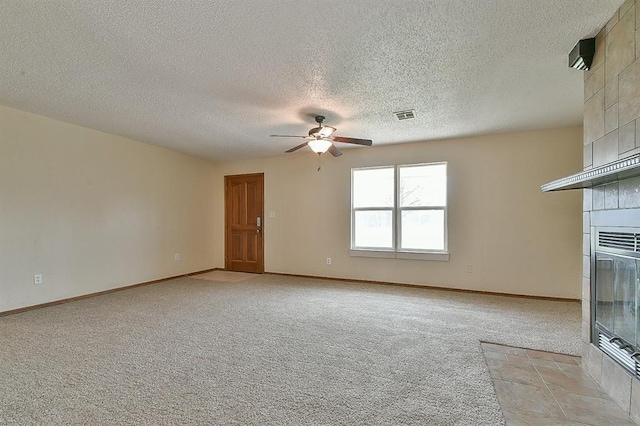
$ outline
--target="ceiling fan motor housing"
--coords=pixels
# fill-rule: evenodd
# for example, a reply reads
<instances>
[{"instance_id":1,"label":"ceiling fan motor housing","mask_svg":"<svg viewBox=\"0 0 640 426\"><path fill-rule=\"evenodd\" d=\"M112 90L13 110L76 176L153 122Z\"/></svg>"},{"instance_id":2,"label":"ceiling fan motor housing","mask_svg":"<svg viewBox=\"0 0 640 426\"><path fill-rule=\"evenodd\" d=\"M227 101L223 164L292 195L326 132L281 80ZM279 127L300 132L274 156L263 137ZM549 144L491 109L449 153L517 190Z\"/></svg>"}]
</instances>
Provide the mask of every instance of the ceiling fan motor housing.
<instances>
[{"instance_id":1,"label":"ceiling fan motor housing","mask_svg":"<svg viewBox=\"0 0 640 426\"><path fill-rule=\"evenodd\" d=\"M337 130L333 127L329 126L324 126L323 123L326 116L318 115L314 117L319 126L311 129L308 133L310 137L319 138L324 138L329 137Z\"/></svg>"},{"instance_id":2,"label":"ceiling fan motor housing","mask_svg":"<svg viewBox=\"0 0 640 426\"><path fill-rule=\"evenodd\" d=\"M319 138L327 138L331 136L336 130L336 128L329 126L322 126L320 127L313 128L309 131L309 135L310 137Z\"/></svg>"}]
</instances>

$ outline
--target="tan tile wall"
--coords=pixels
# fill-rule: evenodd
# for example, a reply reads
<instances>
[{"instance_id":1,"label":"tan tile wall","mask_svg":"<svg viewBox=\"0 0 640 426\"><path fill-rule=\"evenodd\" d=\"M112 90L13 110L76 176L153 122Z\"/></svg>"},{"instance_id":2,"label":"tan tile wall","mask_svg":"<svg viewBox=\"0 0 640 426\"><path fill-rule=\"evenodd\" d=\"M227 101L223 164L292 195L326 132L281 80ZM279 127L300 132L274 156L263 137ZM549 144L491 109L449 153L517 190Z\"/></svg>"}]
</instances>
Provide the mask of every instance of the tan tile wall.
<instances>
[{"instance_id":1,"label":"tan tile wall","mask_svg":"<svg viewBox=\"0 0 640 426\"><path fill-rule=\"evenodd\" d=\"M640 115L640 60L640 43L636 43L640 38L640 32L636 30L640 25L639 11L635 0L626 2L596 37L596 53L591 69L585 73L584 96L585 101L584 118L585 169L612 161L640 152L640 127L638 123Z\"/></svg>"},{"instance_id":2,"label":"tan tile wall","mask_svg":"<svg viewBox=\"0 0 640 426\"><path fill-rule=\"evenodd\" d=\"M596 37L596 52L591 69L585 73L584 96L584 170L635 154L640 152L640 30L640 1L627 0L620 8ZM640 382L632 377L591 343L590 316L590 271L590 212L594 210L632 208L640 208L640 177L584 190L583 239L583 274L582 297L583 308L582 337L585 347L583 353L583 366L600 384L603 389L640 425Z\"/></svg>"}]
</instances>

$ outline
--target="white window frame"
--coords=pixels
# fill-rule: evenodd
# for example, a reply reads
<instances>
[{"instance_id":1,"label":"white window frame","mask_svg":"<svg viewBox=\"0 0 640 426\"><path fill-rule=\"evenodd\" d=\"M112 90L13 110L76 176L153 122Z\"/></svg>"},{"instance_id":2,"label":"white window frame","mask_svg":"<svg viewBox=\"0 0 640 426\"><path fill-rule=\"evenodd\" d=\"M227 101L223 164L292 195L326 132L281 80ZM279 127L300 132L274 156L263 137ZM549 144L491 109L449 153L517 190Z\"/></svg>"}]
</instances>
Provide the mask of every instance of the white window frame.
<instances>
[{"instance_id":1,"label":"white window frame","mask_svg":"<svg viewBox=\"0 0 640 426\"><path fill-rule=\"evenodd\" d=\"M447 179L448 177L448 162L433 162L431 163L422 163L351 168L351 236L350 241L351 247L350 252L351 256L360 257L371 257L445 261L449 261L448 242L448 178L447 182L447 189L445 206L424 206L416 207L410 206L400 207L400 168L440 165L444 164L447 168ZM434 210L443 211L444 217L444 250L401 249L401 219L402 211L423 211L425 210ZM394 207L354 207L354 175L357 170L394 169ZM357 211L392 211L392 248L362 247L355 246L355 216Z\"/></svg>"}]
</instances>

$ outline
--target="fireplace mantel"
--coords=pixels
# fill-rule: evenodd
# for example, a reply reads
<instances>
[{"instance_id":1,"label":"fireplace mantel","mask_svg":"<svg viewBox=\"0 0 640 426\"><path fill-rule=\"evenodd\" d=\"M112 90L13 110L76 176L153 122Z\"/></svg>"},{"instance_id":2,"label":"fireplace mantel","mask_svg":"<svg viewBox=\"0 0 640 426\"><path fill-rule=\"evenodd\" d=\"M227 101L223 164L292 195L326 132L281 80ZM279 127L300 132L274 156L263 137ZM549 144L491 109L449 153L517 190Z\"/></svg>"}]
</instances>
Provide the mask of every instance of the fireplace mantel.
<instances>
[{"instance_id":1,"label":"fireplace mantel","mask_svg":"<svg viewBox=\"0 0 640 426\"><path fill-rule=\"evenodd\" d=\"M581 172L551 182L540 186L543 192L588 188L594 186L613 182L633 177L640 176L640 153Z\"/></svg>"}]
</instances>

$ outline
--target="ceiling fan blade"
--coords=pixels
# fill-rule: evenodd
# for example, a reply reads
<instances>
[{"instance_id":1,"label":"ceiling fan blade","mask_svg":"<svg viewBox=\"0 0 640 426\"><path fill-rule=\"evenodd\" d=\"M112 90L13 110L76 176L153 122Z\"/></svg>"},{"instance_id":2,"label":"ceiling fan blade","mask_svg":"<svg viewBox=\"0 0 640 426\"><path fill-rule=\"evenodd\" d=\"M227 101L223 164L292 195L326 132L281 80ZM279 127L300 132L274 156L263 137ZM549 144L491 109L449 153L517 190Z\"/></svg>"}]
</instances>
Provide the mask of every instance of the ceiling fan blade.
<instances>
[{"instance_id":1,"label":"ceiling fan blade","mask_svg":"<svg viewBox=\"0 0 640 426\"><path fill-rule=\"evenodd\" d=\"M347 137L333 136L331 139L334 141L344 143L348 143L361 145L368 146L372 146L372 140L364 139L351 138Z\"/></svg>"},{"instance_id":2,"label":"ceiling fan blade","mask_svg":"<svg viewBox=\"0 0 640 426\"><path fill-rule=\"evenodd\" d=\"M332 154L333 157L338 157L344 154L334 145L333 144L329 147L328 152Z\"/></svg>"},{"instance_id":3,"label":"ceiling fan blade","mask_svg":"<svg viewBox=\"0 0 640 426\"><path fill-rule=\"evenodd\" d=\"M302 148L308 145L308 142L305 142L286 151L284 152L286 153L290 153Z\"/></svg>"},{"instance_id":4,"label":"ceiling fan blade","mask_svg":"<svg viewBox=\"0 0 640 426\"><path fill-rule=\"evenodd\" d=\"M270 135L270 137L284 137L301 138L309 138L309 136L303 136L285 135Z\"/></svg>"}]
</instances>

